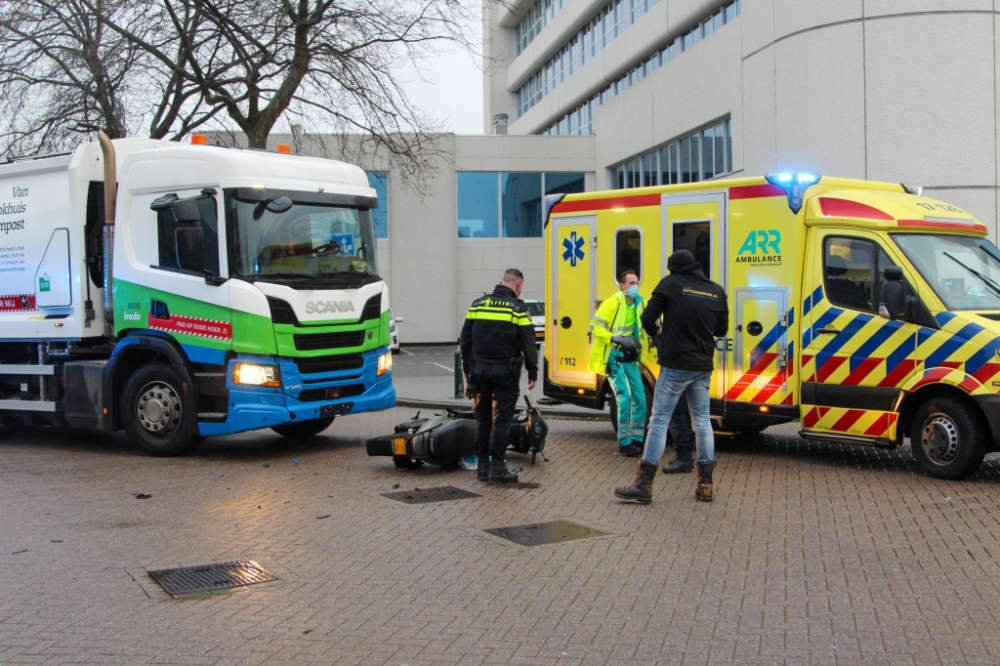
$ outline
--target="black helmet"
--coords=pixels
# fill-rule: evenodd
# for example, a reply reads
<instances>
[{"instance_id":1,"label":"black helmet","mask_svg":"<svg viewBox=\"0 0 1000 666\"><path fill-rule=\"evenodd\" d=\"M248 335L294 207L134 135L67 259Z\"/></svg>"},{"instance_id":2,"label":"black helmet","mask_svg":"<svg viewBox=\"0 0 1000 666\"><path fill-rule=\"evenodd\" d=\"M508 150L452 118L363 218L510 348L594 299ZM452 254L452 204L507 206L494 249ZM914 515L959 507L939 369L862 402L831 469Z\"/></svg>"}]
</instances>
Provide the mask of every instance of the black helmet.
<instances>
[{"instance_id":1,"label":"black helmet","mask_svg":"<svg viewBox=\"0 0 1000 666\"><path fill-rule=\"evenodd\" d=\"M635 337L627 335L619 335L611 337L611 343L617 346L622 351L622 362L633 362L639 359L641 349L639 342Z\"/></svg>"}]
</instances>

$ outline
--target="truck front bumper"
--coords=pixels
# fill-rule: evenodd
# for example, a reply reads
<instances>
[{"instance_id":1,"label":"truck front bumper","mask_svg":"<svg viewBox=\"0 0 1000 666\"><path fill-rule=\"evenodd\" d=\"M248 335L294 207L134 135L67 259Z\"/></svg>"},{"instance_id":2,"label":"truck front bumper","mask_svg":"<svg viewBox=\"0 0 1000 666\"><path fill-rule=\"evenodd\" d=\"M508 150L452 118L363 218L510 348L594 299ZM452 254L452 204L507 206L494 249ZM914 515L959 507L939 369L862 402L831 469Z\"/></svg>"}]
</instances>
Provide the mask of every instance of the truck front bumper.
<instances>
[{"instance_id":1,"label":"truck front bumper","mask_svg":"<svg viewBox=\"0 0 1000 666\"><path fill-rule=\"evenodd\" d=\"M198 423L201 436L215 436L235 433L321 418L387 409L395 406L395 390L392 384L392 372L377 376L378 356L389 353L386 347L361 354L360 367L319 372L301 372L295 359L280 357L276 359L241 355L230 361L227 380L229 391L228 409L225 421ZM281 371L282 388L263 388L236 386L232 384L232 365L241 361L276 364Z\"/></svg>"}]
</instances>

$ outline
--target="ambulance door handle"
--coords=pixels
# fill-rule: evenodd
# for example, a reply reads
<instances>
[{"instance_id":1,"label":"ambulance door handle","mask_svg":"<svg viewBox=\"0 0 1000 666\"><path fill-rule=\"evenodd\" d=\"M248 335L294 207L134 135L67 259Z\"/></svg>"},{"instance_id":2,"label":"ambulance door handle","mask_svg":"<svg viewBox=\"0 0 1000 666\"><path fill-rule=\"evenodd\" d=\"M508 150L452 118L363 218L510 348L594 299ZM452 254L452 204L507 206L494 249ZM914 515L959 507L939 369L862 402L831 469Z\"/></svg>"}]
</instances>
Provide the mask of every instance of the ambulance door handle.
<instances>
[{"instance_id":1,"label":"ambulance door handle","mask_svg":"<svg viewBox=\"0 0 1000 666\"><path fill-rule=\"evenodd\" d=\"M837 329L830 327L826 327L815 330L817 334L839 334L841 331Z\"/></svg>"}]
</instances>

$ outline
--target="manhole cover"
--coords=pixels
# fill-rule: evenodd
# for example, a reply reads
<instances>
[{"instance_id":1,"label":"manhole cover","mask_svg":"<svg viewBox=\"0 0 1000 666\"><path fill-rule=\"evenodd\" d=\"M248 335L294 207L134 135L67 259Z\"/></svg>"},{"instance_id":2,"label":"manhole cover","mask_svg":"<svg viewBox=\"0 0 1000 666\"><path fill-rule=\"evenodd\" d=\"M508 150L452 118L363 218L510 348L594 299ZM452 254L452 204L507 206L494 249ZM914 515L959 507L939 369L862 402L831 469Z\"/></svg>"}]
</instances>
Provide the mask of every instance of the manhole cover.
<instances>
[{"instance_id":1,"label":"manhole cover","mask_svg":"<svg viewBox=\"0 0 1000 666\"><path fill-rule=\"evenodd\" d=\"M421 504L464 499L481 497L481 495L450 486L429 488L383 493L384 497L409 504Z\"/></svg>"},{"instance_id":2,"label":"manhole cover","mask_svg":"<svg viewBox=\"0 0 1000 666\"><path fill-rule=\"evenodd\" d=\"M239 560L241 561L153 571L146 572L171 596L181 594L189 594L220 590L279 580L277 576L268 571L252 560Z\"/></svg>"},{"instance_id":3,"label":"manhole cover","mask_svg":"<svg viewBox=\"0 0 1000 666\"><path fill-rule=\"evenodd\" d=\"M607 533L566 521L554 521L550 522L490 529L487 532L521 545L528 546L544 545L598 536L606 535Z\"/></svg>"}]
</instances>

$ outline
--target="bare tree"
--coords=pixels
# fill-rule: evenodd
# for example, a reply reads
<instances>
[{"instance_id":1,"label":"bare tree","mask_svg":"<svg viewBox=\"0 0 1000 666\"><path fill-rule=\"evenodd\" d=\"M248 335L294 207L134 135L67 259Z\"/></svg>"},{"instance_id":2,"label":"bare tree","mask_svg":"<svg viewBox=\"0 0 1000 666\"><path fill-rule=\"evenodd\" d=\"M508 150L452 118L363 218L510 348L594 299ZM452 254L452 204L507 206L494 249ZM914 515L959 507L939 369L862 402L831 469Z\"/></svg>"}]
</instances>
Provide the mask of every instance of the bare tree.
<instances>
[{"instance_id":1,"label":"bare tree","mask_svg":"<svg viewBox=\"0 0 1000 666\"><path fill-rule=\"evenodd\" d=\"M25 153L58 150L94 136L100 128L115 139L137 132L148 120L148 134L154 138L176 138L212 119L223 107L206 105L198 88L153 57L137 43L108 28L108 24L128 23L137 35L167 50L170 36L159 29L155 16L141 14L134 0L23 0L0 3L0 146L10 152ZM196 26L200 18L196 12L178 17L181 25ZM187 62L183 49L174 47L172 54L175 64Z\"/></svg>"},{"instance_id":2,"label":"bare tree","mask_svg":"<svg viewBox=\"0 0 1000 666\"><path fill-rule=\"evenodd\" d=\"M459 0L136 0L136 11L123 22L107 17L106 26L153 58L174 77L177 84L198 88L201 103L210 109L220 106L253 147L262 149L279 118L308 130L363 135L367 148L390 153L404 171L415 172L426 166L424 154L435 143L427 136L439 128L409 102L399 79L399 66L407 59L418 60L432 53L443 40L469 45L463 29L470 9ZM151 15L160 29L156 41L140 29ZM78 0L92 6L96 14L99 0Z\"/></svg>"}]
</instances>

